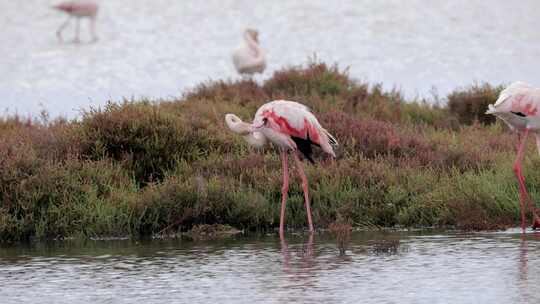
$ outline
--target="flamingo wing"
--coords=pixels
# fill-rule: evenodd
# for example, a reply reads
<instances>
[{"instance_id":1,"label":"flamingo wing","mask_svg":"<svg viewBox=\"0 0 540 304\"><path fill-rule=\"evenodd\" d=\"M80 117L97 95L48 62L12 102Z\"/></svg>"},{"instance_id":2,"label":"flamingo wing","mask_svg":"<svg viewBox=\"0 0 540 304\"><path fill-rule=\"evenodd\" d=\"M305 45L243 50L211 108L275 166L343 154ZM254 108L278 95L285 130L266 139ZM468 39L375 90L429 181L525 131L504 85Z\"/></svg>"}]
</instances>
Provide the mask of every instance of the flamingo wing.
<instances>
[{"instance_id":1,"label":"flamingo wing","mask_svg":"<svg viewBox=\"0 0 540 304\"><path fill-rule=\"evenodd\" d=\"M527 128L536 130L540 130L540 89L534 88L523 82L514 82L500 93L499 97L494 105L489 105L486 114L491 114L495 115L502 120L512 129L522 129Z\"/></svg>"},{"instance_id":2,"label":"flamingo wing","mask_svg":"<svg viewBox=\"0 0 540 304\"><path fill-rule=\"evenodd\" d=\"M268 127L282 134L288 135L296 144L298 148L308 159L312 160L310 156L311 152L311 143L319 146L326 152L336 157L331 145L337 145L337 142L333 136L323 128L308 107L299 103L291 101L278 100L268 103L264 105L257 111L254 124L264 124Z\"/></svg>"},{"instance_id":3,"label":"flamingo wing","mask_svg":"<svg viewBox=\"0 0 540 304\"><path fill-rule=\"evenodd\" d=\"M540 106L540 90L532 87L526 83L517 80L502 91L494 105L489 105L488 108L487 114L507 113L511 113L521 117L535 116Z\"/></svg>"}]
</instances>

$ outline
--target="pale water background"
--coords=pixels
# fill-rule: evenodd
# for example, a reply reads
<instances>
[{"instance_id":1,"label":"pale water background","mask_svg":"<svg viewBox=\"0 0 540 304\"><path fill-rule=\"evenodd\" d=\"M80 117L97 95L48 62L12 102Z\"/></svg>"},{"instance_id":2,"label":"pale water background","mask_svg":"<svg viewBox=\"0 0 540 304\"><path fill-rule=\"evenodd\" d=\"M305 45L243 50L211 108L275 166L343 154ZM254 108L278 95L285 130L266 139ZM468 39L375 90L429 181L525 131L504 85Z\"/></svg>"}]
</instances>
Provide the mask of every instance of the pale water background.
<instances>
[{"instance_id":1,"label":"pale water background","mask_svg":"<svg viewBox=\"0 0 540 304\"><path fill-rule=\"evenodd\" d=\"M350 68L350 75L357 79L373 82L382 82L386 88L401 88L409 98L431 96L433 86L443 96L453 89L480 81L498 84L521 80L540 86L540 0L507 1L450 0L440 1L410 0L354 0L332 1L323 0L269 1L233 0L102 0L97 29L100 40L94 44L61 44L56 40L55 30L66 18L63 14L47 8L57 0L0 0L0 110L23 115L34 115L44 108L54 115L76 116L80 109L102 105L108 100L145 96L153 99L178 96L187 89L210 79L238 79L230 58L232 50L239 44L243 29L248 26L259 29L261 42L268 54L268 68L258 81L269 77L275 70L284 66L303 64L315 53L319 59ZM83 41L90 40L86 20L80 26ZM73 25L65 30L64 37L70 39L75 31Z\"/></svg>"},{"instance_id":2,"label":"pale water background","mask_svg":"<svg viewBox=\"0 0 540 304\"><path fill-rule=\"evenodd\" d=\"M306 236L288 236L283 243L276 236L256 237L241 237L220 241L197 242L176 240L157 240L144 242L116 241L57 242L0 248L0 302L4 304L37 303L312 303L490 303L540 303L540 233L528 233L523 237L518 228L502 232L465 234L448 232L443 234L431 232L354 233L345 254L340 254L335 241L330 235L315 235L312 240Z\"/></svg>"}]
</instances>

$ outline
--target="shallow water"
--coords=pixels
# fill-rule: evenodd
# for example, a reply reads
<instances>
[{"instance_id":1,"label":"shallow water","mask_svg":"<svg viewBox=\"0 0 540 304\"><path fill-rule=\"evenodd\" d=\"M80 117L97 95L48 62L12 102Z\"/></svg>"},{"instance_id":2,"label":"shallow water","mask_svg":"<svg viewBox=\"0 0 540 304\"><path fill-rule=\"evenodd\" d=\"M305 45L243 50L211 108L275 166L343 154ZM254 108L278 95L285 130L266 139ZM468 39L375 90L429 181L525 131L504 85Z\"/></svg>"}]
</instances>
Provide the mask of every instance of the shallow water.
<instances>
[{"instance_id":1,"label":"shallow water","mask_svg":"<svg viewBox=\"0 0 540 304\"><path fill-rule=\"evenodd\" d=\"M329 235L316 235L311 239L306 236L287 236L283 242L275 236L257 237L241 237L220 241L197 242L174 240L157 240L144 242L116 241L59 242L0 248L0 303L232 303L517 303L540 303L540 233L529 233L523 237L518 229L502 232L469 234L424 232L375 233L359 232L353 234L345 254L341 254L333 237Z\"/></svg>"},{"instance_id":2,"label":"shallow water","mask_svg":"<svg viewBox=\"0 0 540 304\"><path fill-rule=\"evenodd\" d=\"M93 44L57 43L54 30L65 20L65 16L47 7L60 0L38 0L12 1L2 0L0 16L0 109L25 115L38 113L42 109L48 109L52 115L76 116L80 109L104 104L107 100L145 96L152 98L178 96L186 89L210 79L238 78L231 62L231 52L239 42L242 30L248 26L260 29L262 46L268 51L268 69L258 80L266 78L281 66L305 63L308 57L316 53L318 58L350 69L350 74L355 78L372 82L383 82L387 88L399 87L410 97L430 95L434 86L442 96L458 86L469 85L475 81L486 81L497 84L521 79L540 86L540 20L535 13L540 7L540 2L533 0L515 2L503 0L482 1L456 0L445 1L345 0L334 3L323 0L272 1L224 0L195 1L191 0L126 0L102 1L97 29L100 40ZM81 26L82 41L89 40L87 24L85 20ZM65 30L64 35L69 40L75 31L73 25Z\"/></svg>"}]
</instances>

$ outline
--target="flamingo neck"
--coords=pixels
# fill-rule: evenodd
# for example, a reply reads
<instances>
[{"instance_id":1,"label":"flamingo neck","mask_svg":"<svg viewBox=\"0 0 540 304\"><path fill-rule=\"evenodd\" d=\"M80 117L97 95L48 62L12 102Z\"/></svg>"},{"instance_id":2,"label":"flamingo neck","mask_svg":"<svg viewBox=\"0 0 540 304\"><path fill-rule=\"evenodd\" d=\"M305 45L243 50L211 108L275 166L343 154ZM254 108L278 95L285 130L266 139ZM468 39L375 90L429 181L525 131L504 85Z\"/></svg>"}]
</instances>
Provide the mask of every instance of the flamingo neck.
<instances>
[{"instance_id":1,"label":"flamingo neck","mask_svg":"<svg viewBox=\"0 0 540 304\"><path fill-rule=\"evenodd\" d=\"M251 145L257 147L263 147L266 143L266 137L260 132L253 132L250 124L243 122L240 118L233 114L227 114L225 119L228 126L233 132L242 135L247 142Z\"/></svg>"},{"instance_id":2,"label":"flamingo neck","mask_svg":"<svg viewBox=\"0 0 540 304\"><path fill-rule=\"evenodd\" d=\"M258 43L252 36L249 32L245 32L244 34L244 38L249 49L252 50L255 55L255 57L259 58L262 57L262 50L259 45Z\"/></svg>"}]
</instances>

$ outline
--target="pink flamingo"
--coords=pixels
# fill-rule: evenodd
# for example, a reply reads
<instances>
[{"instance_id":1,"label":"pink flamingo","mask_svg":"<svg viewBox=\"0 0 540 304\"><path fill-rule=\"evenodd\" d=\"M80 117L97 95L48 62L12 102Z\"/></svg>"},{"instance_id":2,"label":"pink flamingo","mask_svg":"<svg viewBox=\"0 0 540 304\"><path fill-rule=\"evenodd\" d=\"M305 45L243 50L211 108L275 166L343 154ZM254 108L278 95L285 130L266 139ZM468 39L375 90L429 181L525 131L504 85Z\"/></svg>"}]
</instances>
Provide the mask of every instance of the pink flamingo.
<instances>
[{"instance_id":1,"label":"pink flamingo","mask_svg":"<svg viewBox=\"0 0 540 304\"><path fill-rule=\"evenodd\" d=\"M240 74L247 75L251 75L255 73L262 73L266 67L266 63L265 54L262 48L260 47L258 39L258 33L256 30L247 28L244 33L244 41L233 53L233 62L236 69Z\"/></svg>"},{"instance_id":2,"label":"pink flamingo","mask_svg":"<svg viewBox=\"0 0 540 304\"><path fill-rule=\"evenodd\" d=\"M69 25L72 17L76 17L76 36L73 42L80 42L79 37L79 31L80 19L84 17L89 18L90 22L90 26L91 34L93 38L92 41L97 41L97 37L95 33L95 22L98 10L98 4L94 2L90 1L66 1L53 6L53 8L64 12L68 14L68 19L58 28L57 32L57 36L60 41L64 40L63 39L61 34L64 28Z\"/></svg>"},{"instance_id":3,"label":"pink flamingo","mask_svg":"<svg viewBox=\"0 0 540 304\"><path fill-rule=\"evenodd\" d=\"M279 234L283 236L284 228L285 212L289 181L288 166L288 152L292 150L301 179L305 201L305 205L310 233L314 231L312 221L307 179L299 156L301 152L312 164L312 144L321 147L323 151L335 157L332 145L337 146L337 140L326 130L320 124L316 118L305 105L291 101L278 100L266 103L257 110L252 124L246 123L234 114L226 114L225 119L228 126L233 132L243 135L250 145L261 147L269 140L281 150L281 158L283 170L282 202L281 206Z\"/></svg>"},{"instance_id":4,"label":"pink flamingo","mask_svg":"<svg viewBox=\"0 0 540 304\"><path fill-rule=\"evenodd\" d=\"M532 226L533 230L540 228L540 219L535 208L528 195L525 185L525 179L522 172L522 162L526 145L527 138L530 131L535 134L537 146L540 152L540 112L538 111L540 107L540 89L534 88L523 82L514 82L500 93L499 97L494 105L489 105L486 114L492 114L504 121L511 129L517 131L520 138L517 151L517 156L514 165L514 171L519 182L520 192L521 223L523 232L525 231L525 209L527 204L533 216L533 221Z\"/></svg>"}]
</instances>

